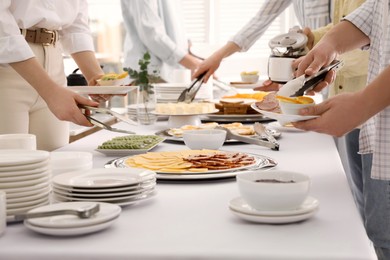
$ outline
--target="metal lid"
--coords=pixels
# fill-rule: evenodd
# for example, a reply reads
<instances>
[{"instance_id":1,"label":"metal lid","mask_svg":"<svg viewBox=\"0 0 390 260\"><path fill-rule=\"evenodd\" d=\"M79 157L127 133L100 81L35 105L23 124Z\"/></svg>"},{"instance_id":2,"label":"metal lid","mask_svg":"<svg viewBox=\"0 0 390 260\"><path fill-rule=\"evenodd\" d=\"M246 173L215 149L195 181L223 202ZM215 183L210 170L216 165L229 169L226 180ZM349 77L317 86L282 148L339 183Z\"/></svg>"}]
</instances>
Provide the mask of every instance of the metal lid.
<instances>
[{"instance_id":1,"label":"metal lid","mask_svg":"<svg viewBox=\"0 0 390 260\"><path fill-rule=\"evenodd\" d=\"M270 47L273 54L279 56L297 56L304 55L301 53L306 52L306 44L308 40L307 36L305 34L293 31L291 31L288 33L279 35L273 38L269 41L269 47Z\"/></svg>"}]
</instances>

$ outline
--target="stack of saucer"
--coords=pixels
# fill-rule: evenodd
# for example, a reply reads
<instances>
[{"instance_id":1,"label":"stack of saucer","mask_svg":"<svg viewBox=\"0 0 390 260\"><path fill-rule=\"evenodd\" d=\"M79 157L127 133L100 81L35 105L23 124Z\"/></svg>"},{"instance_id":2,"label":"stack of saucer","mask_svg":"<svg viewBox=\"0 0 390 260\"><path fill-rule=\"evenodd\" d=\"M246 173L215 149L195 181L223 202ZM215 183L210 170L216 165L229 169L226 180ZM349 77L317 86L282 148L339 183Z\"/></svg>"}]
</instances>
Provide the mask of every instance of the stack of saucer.
<instances>
[{"instance_id":1,"label":"stack of saucer","mask_svg":"<svg viewBox=\"0 0 390 260\"><path fill-rule=\"evenodd\" d=\"M278 224L291 223L305 220L311 217L315 214L317 210L319 205L319 201L314 198L309 196L298 208L291 210L260 211L253 208L243 199L239 197L232 199L229 204L229 209L237 216L243 219L251 222L262 223Z\"/></svg>"},{"instance_id":2,"label":"stack of saucer","mask_svg":"<svg viewBox=\"0 0 390 260\"><path fill-rule=\"evenodd\" d=\"M52 184L53 188L54 200L60 202L79 201L104 202L116 204L121 206L130 205L151 198L156 194L155 190L156 182L156 173L152 171L135 168L112 168L108 169L105 168L101 169L94 169L64 173L53 177Z\"/></svg>"},{"instance_id":3,"label":"stack of saucer","mask_svg":"<svg viewBox=\"0 0 390 260\"><path fill-rule=\"evenodd\" d=\"M190 84L180 83L162 83L160 84L155 84L156 95L158 104L159 103L172 103L170 102L176 103L180 95L189 85Z\"/></svg>"},{"instance_id":4,"label":"stack of saucer","mask_svg":"<svg viewBox=\"0 0 390 260\"><path fill-rule=\"evenodd\" d=\"M99 203L99 212L88 218L80 218L74 215L63 215L26 219L24 223L25 226L30 229L37 232L49 235L60 236L69 236L82 235L99 231L111 226L121 213L121 208L117 205L106 203ZM90 207L93 202L67 202L63 203L59 203L48 205L33 209L29 213L52 211L59 210L77 210Z\"/></svg>"},{"instance_id":5,"label":"stack of saucer","mask_svg":"<svg viewBox=\"0 0 390 260\"><path fill-rule=\"evenodd\" d=\"M33 150L0 150L0 190L4 190L6 193L7 207L7 217L17 214L24 213L35 207L49 204L50 182L50 170L49 161L50 153L45 151Z\"/></svg>"}]
</instances>

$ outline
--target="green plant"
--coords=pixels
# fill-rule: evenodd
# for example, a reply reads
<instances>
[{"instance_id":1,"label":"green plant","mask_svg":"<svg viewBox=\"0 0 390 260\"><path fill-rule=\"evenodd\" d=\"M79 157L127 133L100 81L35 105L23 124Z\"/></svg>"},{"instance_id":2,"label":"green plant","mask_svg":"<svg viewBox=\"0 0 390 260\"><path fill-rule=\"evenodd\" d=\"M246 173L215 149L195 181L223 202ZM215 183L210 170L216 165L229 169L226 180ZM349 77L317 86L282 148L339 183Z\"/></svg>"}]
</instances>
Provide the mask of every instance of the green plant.
<instances>
[{"instance_id":1,"label":"green plant","mask_svg":"<svg viewBox=\"0 0 390 260\"><path fill-rule=\"evenodd\" d=\"M135 70L131 68L123 68L123 70L128 72L130 79L134 79L133 84L139 86L140 91L144 91L148 93L149 94L154 94L152 85L150 84L156 82L158 78L158 71L153 69L152 74L149 74L149 70L148 65L149 67L151 57L148 51L143 56L143 58L139 60L138 65L139 63L139 71Z\"/></svg>"}]
</instances>

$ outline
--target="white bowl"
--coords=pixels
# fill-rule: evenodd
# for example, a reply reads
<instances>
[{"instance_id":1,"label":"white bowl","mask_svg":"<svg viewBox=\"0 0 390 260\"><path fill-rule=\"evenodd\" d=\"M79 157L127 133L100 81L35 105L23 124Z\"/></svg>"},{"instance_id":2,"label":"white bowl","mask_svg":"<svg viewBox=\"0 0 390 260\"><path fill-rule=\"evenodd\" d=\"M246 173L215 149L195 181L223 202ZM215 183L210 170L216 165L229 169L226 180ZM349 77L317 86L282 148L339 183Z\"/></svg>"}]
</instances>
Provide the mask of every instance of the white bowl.
<instances>
[{"instance_id":1,"label":"white bowl","mask_svg":"<svg viewBox=\"0 0 390 260\"><path fill-rule=\"evenodd\" d=\"M280 100L279 101L279 105L282 112L284 114L298 115L300 109L308 107L316 105L314 104L316 103L301 104L291 103Z\"/></svg>"},{"instance_id":2,"label":"white bowl","mask_svg":"<svg viewBox=\"0 0 390 260\"><path fill-rule=\"evenodd\" d=\"M21 134L6 134L0 135L0 149L19 149L32 150L36 150L36 136L32 134L25 134L19 133Z\"/></svg>"},{"instance_id":3,"label":"white bowl","mask_svg":"<svg viewBox=\"0 0 390 260\"><path fill-rule=\"evenodd\" d=\"M226 131L218 129L204 129L202 130L188 130L183 132L183 139L186 146L193 150L208 149L216 150L220 148L224 143L226 138Z\"/></svg>"},{"instance_id":4,"label":"white bowl","mask_svg":"<svg viewBox=\"0 0 390 260\"><path fill-rule=\"evenodd\" d=\"M259 78L259 75L251 74L241 74L241 80L244 82L250 83L254 83L258 82Z\"/></svg>"},{"instance_id":5,"label":"white bowl","mask_svg":"<svg viewBox=\"0 0 390 260\"><path fill-rule=\"evenodd\" d=\"M288 171L279 171L276 170L272 171L254 171L238 174L236 178L240 194L245 201L253 208L260 211L271 211L290 210L298 208L304 201L308 195L310 187L310 178L304 174Z\"/></svg>"}]
</instances>

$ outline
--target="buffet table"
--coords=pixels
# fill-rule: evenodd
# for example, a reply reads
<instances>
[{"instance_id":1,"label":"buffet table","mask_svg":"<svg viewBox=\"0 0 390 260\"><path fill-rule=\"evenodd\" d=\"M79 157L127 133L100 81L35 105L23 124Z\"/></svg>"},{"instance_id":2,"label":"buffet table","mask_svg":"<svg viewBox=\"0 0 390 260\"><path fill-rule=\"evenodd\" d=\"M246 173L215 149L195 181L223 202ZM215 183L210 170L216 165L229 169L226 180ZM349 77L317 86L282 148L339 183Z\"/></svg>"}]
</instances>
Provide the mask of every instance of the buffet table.
<instances>
[{"instance_id":1,"label":"buffet table","mask_svg":"<svg viewBox=\"0 0 390 260\"><path fill-rule=\"evenodd\" d=\"M264 147L246 144L230 144L222 146L224 150L245 152L264 155L273 158L278 162L277 169L298 171L310 175L312 181L310 195L318 199L320 203L319 211L311 218L299 223L276 225L251 223L240 219L231 213L228 208L229 201L240 195L234 178L213 180L177 181L162 181L157 184L157 194L154 198L135 205L124 207L121 216L113 226L100 232L84 236L64 238L41 235L28 230L21 224L8 225L6 232L0 239L0 259L27 259L32 260L57 259L238 259L275 259L320 260L341 259L361 260L376 259L353 201L335 145L332 137L315 133L281 129L280 151L274 151ZM108 157L94 150L98 144L120 134L102 130L68 145L60 150L67 151L88 151L94 153L94 168L104 167L105 163L116 157ZM140 134L151 134L167 128L167 122L159 122L153 126L129 126L120 122L116 127L128 128ZM160 151L188 149L181 143L171 143L163 142L152 151Z\"/></svg>"}]
</instances>

